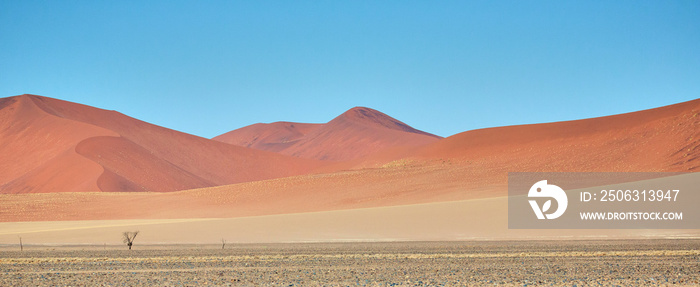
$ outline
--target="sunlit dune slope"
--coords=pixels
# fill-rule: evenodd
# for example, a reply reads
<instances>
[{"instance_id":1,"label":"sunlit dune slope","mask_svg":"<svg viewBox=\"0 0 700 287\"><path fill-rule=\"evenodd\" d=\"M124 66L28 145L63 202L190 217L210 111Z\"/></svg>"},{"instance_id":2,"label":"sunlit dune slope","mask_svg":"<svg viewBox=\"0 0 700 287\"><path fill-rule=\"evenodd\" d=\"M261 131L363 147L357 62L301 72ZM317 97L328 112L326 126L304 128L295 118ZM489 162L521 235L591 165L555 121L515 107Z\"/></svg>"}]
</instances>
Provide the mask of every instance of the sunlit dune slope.
<instances>
[{"instance_id":1,"label":"sunlit dune slope","mask_svg":"<svg viewBox=\"0 0 700 287\"><path fill-rule=\"evenodd\" d=\"M34 95L24 95L0 99L0 157L0 193L67 192L96 191L171 191L274 178L304 173L318 166L318 162L281 155L269 152L235 146L179 132L137 120L116 112Z\"/></svg>"},{"instance_id":2,"label":"sunlit dune slope","mask_svg":"<svg viewBox=\"0 0 700 287\"><path fill-rule=\"evenodd\" d=\"M578 171L670 171L687 172L698 171L700 152L700 99L653 109L611 116L573 121L490 128L464 132L412 151L407 155L416 158L447 159L467 161L481 169L507 171L550 171L555 172Z\"/></svg>"}]
</instances>

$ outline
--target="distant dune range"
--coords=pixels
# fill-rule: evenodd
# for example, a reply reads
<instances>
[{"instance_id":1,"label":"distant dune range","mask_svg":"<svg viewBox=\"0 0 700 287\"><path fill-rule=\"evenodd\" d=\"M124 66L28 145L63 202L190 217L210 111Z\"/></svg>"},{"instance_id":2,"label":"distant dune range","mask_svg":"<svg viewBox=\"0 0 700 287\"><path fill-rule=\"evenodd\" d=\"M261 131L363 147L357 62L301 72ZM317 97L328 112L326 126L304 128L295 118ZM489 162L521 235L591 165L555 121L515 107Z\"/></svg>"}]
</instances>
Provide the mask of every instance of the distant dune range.
<instances>
[{"instance_id":1,"label":"distant dune range","mask_svg":"<svg viewBox=\"0 0 700 287\"><path fill-rule=\"evenodd\" d=\"M359 158L370 155L388 148L403 147L415 147L438 141L441 137L417 130L399 121L373 109L362 107L355 107L325 124L308 124L302 123L280 122L269 124L256 124L238 129L212 139L236 145L277 152L288 155L319 160L344 161Z\"/></svg>"},{"instance_id":2,"label":"distant dune range","mask_svg":"<svg viewBox=\"0 0 700 287\"><path fill-rule=\"evenodd\" d=\"M369 208L502 197L506 195L507 171L698 171L700 164L700 100L626 114L574 121L493 128L469 131L443 139L414 129L382 113L366 108L354 108L325 124L278 123L251 125L209 140L158 127L112 112L36 96L22 96L0 100L1 140L0 154L4 160L0 164L0 193L53 192L49 194L0 195L0 221L80 220L194 218L220 218ZM166 193L72 193L68 191L123 191L181 191Z\"/></svg>"}]
</instances>

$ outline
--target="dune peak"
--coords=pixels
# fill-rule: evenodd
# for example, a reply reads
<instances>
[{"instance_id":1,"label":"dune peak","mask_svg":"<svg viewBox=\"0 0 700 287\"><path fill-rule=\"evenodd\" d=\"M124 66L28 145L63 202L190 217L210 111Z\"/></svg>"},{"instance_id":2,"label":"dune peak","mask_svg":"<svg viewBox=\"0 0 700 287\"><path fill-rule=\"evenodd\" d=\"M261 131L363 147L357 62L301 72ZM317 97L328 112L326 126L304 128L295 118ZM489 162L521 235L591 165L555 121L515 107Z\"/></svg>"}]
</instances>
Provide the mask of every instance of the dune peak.
<instances>
[{"instance_id":1,"label":"dune peak","mask_svg":"<svg viewBox=\"0 0 700 287\"><path fill-rule=\"evenodd\" d=\"M373 125L394 130L424 135L439 139L440 137L414 128L405 123L379 111L371 108L358 106L348 110L329 123L329 124L336 120L343 121L355 121L353 122L369 125Z\"/></svg>"}]
</instances>

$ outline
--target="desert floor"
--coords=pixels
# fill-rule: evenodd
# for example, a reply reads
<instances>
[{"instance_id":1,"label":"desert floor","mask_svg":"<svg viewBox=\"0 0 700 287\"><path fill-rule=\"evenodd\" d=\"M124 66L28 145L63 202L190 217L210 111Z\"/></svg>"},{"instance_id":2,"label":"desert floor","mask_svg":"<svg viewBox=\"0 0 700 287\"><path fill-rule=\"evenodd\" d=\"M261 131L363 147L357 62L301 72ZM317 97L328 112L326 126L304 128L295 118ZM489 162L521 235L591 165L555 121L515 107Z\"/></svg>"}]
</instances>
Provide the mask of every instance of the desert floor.
<instances>
[{"instance_id":1,"label":"desert floor","mask_svg":"<svg viewBox=\"0 0 700 287\"><path fill-rule=\"evenodd\" d=\"M4 247L0 255L0 286L131 286L138 285L183 286L218 285L231 286L405 286L544 285L591 286L700 285L700 240L675 239L671 240L615 240L495 241L358 243L228 244L222 250L220 245L135 245L131 252L120 246L101 246L45 247L33 246L21 251Z\"/></svg>"}]
</instances>

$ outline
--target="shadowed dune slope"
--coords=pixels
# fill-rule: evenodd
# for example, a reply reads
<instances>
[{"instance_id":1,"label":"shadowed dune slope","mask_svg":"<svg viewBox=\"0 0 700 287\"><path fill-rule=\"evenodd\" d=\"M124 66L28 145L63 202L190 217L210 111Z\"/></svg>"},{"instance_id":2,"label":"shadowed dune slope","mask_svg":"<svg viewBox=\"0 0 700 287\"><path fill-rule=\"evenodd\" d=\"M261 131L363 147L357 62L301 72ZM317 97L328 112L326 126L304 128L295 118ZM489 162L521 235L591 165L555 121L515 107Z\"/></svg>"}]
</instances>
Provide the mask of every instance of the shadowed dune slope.
<instances>
[{"instance_id":1,"label":"shadowed dune slope","mask_svg":"<svg viewBox=\"0 0 700 287\"><path fill-rule=\"evenodd\" d=\"M282 154L303 158L334 161L345 161L359 158L391 148L402 147L415 147L438 141L440 137L415 129L387 115L373 109L362 107L356 107L349 110L327 123L323 124L306 124L283 122L268 124L257 124L238 129L216 137L214 139L231 144L278 152Z\"/></svg>"},{"instance_id":2,"label":"shadowed dune slope","mask_svg":"<svg viewBox=\"0 0 700 287\"><path fill-rule=\"evenodd\" d=\"M301 174L317 167L319 163L314 161L285 156L269 152L235 146L179 132L137 120L116 112L34 95L24 95L0 99L0 154L4 160L0 162L0 193L68 192L99 191L172 191L221 185Z\"/></svg>"},{"instance_id":3,"label":"shadowed dune slope","mask_svg":"<svg viewBox=\"0 0 700 287\"><path fill-rule=\"evenodd\" d=\"M279 152L295 144L311 131L323 125L321 124L314 124L287 122L276 122L271 124L259 123L248 126L229 132L213 138L215 140L235 145L276 152Z\"/></svg>"}]
</instances>

